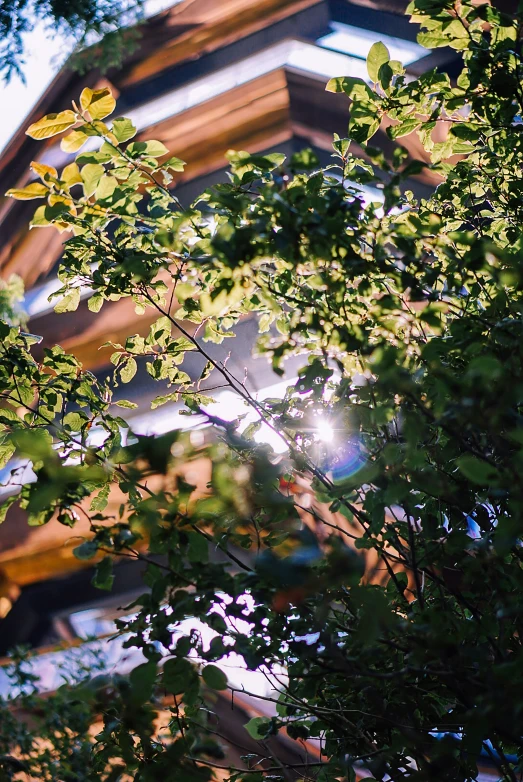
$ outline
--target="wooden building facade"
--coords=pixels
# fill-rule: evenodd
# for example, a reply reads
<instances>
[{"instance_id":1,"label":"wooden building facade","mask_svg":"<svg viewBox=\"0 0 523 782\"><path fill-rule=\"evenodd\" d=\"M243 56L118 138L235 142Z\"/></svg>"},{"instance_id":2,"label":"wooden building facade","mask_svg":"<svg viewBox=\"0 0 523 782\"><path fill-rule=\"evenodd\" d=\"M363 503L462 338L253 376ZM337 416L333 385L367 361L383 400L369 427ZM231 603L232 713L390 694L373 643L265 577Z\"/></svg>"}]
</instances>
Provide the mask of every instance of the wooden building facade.
<instances>
[{"instance_id":1,"label":"wooden building facade","mask_svg":"<svg viewBox=\"0 0 523 782\"><path fill-rule=\"evenodd\" d=\"M117 113L131 117L142 139L157 138L188 165L173 184L178 198L186 205L210 183L223 179L228 148L257 152L280 151L289 153L312 146L323 161L329 160L333 132L345 135L348 118L347 98L324 92L327 79L336 75L366 76L365 55L375 39L385 40L394 58L402 59L413 75L435 65L450 72L457 67L456 53L444 49L432 53L416 45L416 28L409 23L398 0L215 0L183 0L144 23L139 46L120 69L102 75L95 70L81 76L65 68L59 73L6 148L0 160L0 192L26 185L33 176L28 164L34 159L60 168L73 158L62 151L56 138L37 143L23 133L26 126L44 114L65 109L86 84L94 88L108 83L117 97ZM132 301L109 302L99 314L90 312L84 299L77 312L56 315L47 297L54 290L64 237L52 229L27 229L34 204L0 198L0 272L3 278L15 273L24 279L30 332L44 336L42 346L58 343L96 374L106 372L110 353L100 345L149 328L148 316L136 316ZM88 572L76 572L80 563L73 558L70 531L53 521L41 528L28 529L20 511L14 508L0 529L0 592L13 606L0 625L0 655L14 642L49 643L60 638L53 616L97 598ZM214 346L218 358L227 351L241 372L247 364L256 391L270 386L277 380L266 365L249 357L257 326L248 320L240 325L238 336L225 347ZM125 394L140 405L134 417L151 432L164 425L152 419L148 404L154 392L145 373L140 373ZM436 182L426 174L409 184L421 195L427 194ZM415 135L404 140L415 157L424 154ZM120 592L128 590L132 567L122 569ZM382 129L380 141L386 149L391 147ZM64 578L75 588L63 590Z\"/></svg>"},{"instance_id":2,"label":"wooden building facade","mask_svg":"<svg viewBox=\"0 0 523 782\"><path fill-rule=\"evenodd\" d=\"M330 157L333 132L345 136L349 111L345 97L324 92L328 78L341 75L366 77L365 56L373 41L384 40L394 58L404 61L413 76L435 66L454 75L460 67L457 53L446 49L429 52L416 45L416 28L407 21L402 0L180 0L144 24L138 48L119 69L103 75L94 70L81 76L67 69L61 70L0 157L0 193L31 182L30 161L35 160L60 168L72 159L62 151L56 138L37 143L23 133L26 126L48 112L64 110L86 85L94 88L108 84L117 98L117 114L131 117L142 139L159 138L173 154L187 162L186 170L174 182L175 194L186 205L206 187L224 177L227 149L264 153L276 150L289 153L311 146L325 163ZM74 558L71 531L54 520L39 528L28 528L22 512L14 506L0 530L0 657L19 642L44 651L61 642L74 645L82 640L82 623L98 633L109 629L118 606L128 601L141 585L141 566L125 562L116 566L114 589L107 600L91 585L92 569ZM136 316L132 301L109 302L99 314L90 312L84 299L76 312L56 315L47 297L57 287L56 274L65 238L53 229L27 230L34 204L0 197L0 276L18 275L24 279L30 332L44 336L42 346L58 343L96 374L108 371L110 351L99 346L134 333L147 333L150 323L147 316ZM257 329L254 321L245 320L227 346L212 346L217 360L231 352L229 367L248 368L255 390L263 391L277 381L268 366L250 356ZM139 372L124 396L138 403L132 426L145 432L163 431L163 412L151 413L149 403L155 392L145 372ZM408 184L420 195L427 195L437 183L427 172ZM425 156L416 135L401 140L415 158ZM229 719L232 734L245 721L241 711ZM238 705L251 717L258 713L252 701ZM379 144L390 152L391 143L381 128ZM479 778L491 779L488 763ZM74 535L88 531L80 524ZM197 357L191 371L198 375ZM293 754L291 746L279 750Z\"/></svg>"}]
</instances>

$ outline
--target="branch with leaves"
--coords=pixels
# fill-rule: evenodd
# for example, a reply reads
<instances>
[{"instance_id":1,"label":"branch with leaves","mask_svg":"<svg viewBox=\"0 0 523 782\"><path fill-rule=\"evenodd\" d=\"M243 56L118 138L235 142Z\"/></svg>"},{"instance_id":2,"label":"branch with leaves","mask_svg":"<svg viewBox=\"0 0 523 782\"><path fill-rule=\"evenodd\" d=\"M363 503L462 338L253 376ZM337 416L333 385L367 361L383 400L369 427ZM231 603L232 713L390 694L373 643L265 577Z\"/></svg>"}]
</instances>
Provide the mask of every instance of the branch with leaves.
<instances>
[{"instance_id":1,"label":"branch with leaves","mask_svg":"<svg viewBox=\"0 0 523 782\"><path fill-rule=\"evenodd\" d=\"M522 554L522 434L521 55L521 23L486 5L415 0L408 13L422 27L420 42L431 48L448 45L463 53L463 69L456 82L433 70L413 80L380 42L370 48L367 79L334 78L326 89L348 95L350 137L333 139L333 163L322 168L311 149L290 157L229 152L229 182L210 188L191 205L181 205L173 192L174 177L184 166L158 141L138 140L130 119L108 119L116 105L109 90L85 90L71 109L45 117L27 130L34 139L63 135L60 146L74 158L62 171L34 162L38 180L8 193L18 199L42 199L31 225L65 235L56 312L77 310L84 298L93 313L125 297L154 323L114 345L110 377L101 384L57 347L46 348L43 361L33 359L31 339L9 315L2 327L2 460L27 459L35 475L16 493L20 464L13 466L13 488L1 512L18 501L36 524L55 517L73 527L78 513L88 519L92 536L75 550L80 559L100 558L94 583L111 589L113 560L128 556L143 561L147 591L116 624L127 646L141 650L145 661L128 676L105 679L89 691L89 676L64 688L55 711L65 721L78 698L86 712L73 733L85 766L101 780L212 779L212 769L232 780L305 778L322 782L353 778L359 762L379 780L475 780L481 755L511 782L521 775ZM215 692L245 693L225 672L237 660L267 677L272 693L251 693L268 711L247 724L244 739L257 741L259 750L228 766ZM255 349L282 379L290 359L300 367L281 398L263 399L214 352L243 320L256 318L259 334ZM182 427L155 438L133 433L132 411L133 402L113 396L142 371L160 384L153 408L169 404L207 430L200 445ZM18 758L41 780L70 776L72 745L53 739L45 719L38 728L51 749L38 749L6 719L0 735L5 756ZM389 158L370 143L384 120L391 141L416 133L426 153L420 162L398 144ZM234 391L249 419L224 420L212 411L214 389ZM281 733L294 740L298 749L320 747L313 760L284 761L272 740ZM430 199L417 201L407 185L428 168L442 180ZM189 482L183 466L197 460L209 470L203 486ZM383 190L383 202L369 203L362 190L370 184ZM92 739L86 725L101 715L103 727ZM268 432L285 450L276 454L264 439ZM188 354L200 357L202 371L189 370ZM168 726L157 722L170 698ZM181 630L189 617L201 630Z\"/></svg>"}]
</instances>

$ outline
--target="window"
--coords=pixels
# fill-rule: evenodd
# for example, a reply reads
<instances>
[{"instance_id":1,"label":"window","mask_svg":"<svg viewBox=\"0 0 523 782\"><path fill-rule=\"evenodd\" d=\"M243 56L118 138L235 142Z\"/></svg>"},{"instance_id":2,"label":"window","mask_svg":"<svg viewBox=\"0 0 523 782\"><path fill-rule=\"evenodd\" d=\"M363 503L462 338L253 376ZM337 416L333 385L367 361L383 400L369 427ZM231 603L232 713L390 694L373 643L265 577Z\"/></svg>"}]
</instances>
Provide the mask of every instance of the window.
<instances>
[{"instance_id":1,"label":"window","mask_svg":"<svg viewBox=\"0 0 523 782\"><path fill-rule=\"evenodd\" d=\"M379 40L386 45L389 50L391 59L400 60L404 65L408 65L427 55L430 51L414 42L387 35L383 35L376 32L337 22L331 22L332 32L317 40L317 44L322 47L365 59L372 44Z\"/></svg>"}]
</instances>

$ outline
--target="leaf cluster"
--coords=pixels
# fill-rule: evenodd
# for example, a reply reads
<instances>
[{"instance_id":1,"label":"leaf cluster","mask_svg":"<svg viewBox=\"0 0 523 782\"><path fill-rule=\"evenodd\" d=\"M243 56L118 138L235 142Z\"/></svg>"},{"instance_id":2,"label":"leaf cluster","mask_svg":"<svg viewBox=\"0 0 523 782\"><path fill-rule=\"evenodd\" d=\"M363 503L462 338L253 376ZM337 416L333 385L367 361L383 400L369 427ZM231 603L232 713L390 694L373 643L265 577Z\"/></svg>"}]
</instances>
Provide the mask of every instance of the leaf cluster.
<instances>
[{"instance_id":1,"label":"leaf cluster","mask_svg":"<svg viewBox=\"0 0 523 782\"><path fill-rule=\"evenodd\" d=\"M2 327L3 459L28 459L35 475L3 505L20 501L34 524L54 517L74 527L76 513L89 516L91 535L75 549L79 559L96 561L95 585L110 590L113 562L128 557L145 563L144 591L117 626L127 646L141 650L145 660L127 679L100 683L103 728L85 750L97 779L138 779L210 780L213 766L233 780L293 774L322 782L353 777L355 764L363 763L375 779L473 780L482 752L504 780L515 782L520 772L522 724L521 695L523 464L522 289L521 21L476 3L416 0L408 12L421 25L420 42L432 48L447 45L463 53L463 70L455 83L435 70L412 80L379 42L368 56L369 81L338 77L327 88L349 97L348 137L334 139L332 164L322 167L310 149L290 157L229 152L229 179L183 207L173 192L174 178L184 165L158 141L137 138L129 119L108 119L116 104L109 90L84 90L77 105L33 124L27 132L37 139L63 135L61 148L75 156L62 172L33 163L38 180L9 195L42 199L32 225L58 228L66 236L56 311L75 310L86 296L93 312L127 296L152 324L113 346L112 372L102 385L56 346L37 361L29 336L8 322ZM232 653L251 671L263 671L277 695L264 697L273 710L248 722L244 739L258 742L244 758L245 771L227 767L215 700L236 689L223 670ZM258 319L257 350L281 377L288 361L299 367L282 397L263 399L213 351L245 318ZM158 381L160 392L152 404L188 414L188 427L150 438L133 432L132 412L115 416L112 404L132 411L134 401L119 399L119 388L142 370ZM274 762L268 740L282 731L299 743L311 739L322 751L315 765L304 751L303 764ZM382 126L393 141L416 134L425 154L419 161L398 145L390 158L369 143ZM212 412L210 394L225 388L238 397L238 420L223 420ZM428 174L440 183L431 198L417 201L407 187L408 179ZM5 753L36 763L8 722ZM369 202L363 191L369 184L383 192L382 203ZM268 431L284 448L282 456L263 441ZM158 730L157 714L166 708L169 728ZM199 622L191 632L180 629L188 618Z\"/></svg>"}]
</instances>

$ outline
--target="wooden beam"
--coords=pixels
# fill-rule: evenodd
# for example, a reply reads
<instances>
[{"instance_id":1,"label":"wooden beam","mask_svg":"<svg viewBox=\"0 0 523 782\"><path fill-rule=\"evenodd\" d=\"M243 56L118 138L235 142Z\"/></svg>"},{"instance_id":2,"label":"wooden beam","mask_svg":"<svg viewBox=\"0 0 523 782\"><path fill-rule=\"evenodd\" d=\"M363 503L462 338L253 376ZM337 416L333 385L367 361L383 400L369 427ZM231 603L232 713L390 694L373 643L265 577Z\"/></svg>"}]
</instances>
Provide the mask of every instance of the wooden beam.
<instances>
[{"instance_id":1,"label":"wooden beam","mask_svg":"<svg viewBox=\"0 0 523 782\"><path fill-rule=\"evenodd\" d=\"M202 56L210 52L234 42L304 9L321 4L322 0L223 0L211 4L206 0L193 0L176 6L170 10L167 25L174 30L186 28L185 32L174 36L161 47L155 46L152 54L126 70L125 74L119 83L124 88L142 81L168 68L185 61Z\"/></svg>"},{"instance_id":2,"label":"wooden beam","mask_svg":"<svg viewBox=\"0 0 523 782\"><path fill-rule=\"evenodd\" d=\"M43 526L33 527L28 526L25 512L15 503L10 509L4 522L0 527L0 571L5 581L20 587L48 580L87 567L92 567L94 560L78 560L73 553L73 549L81 543L82 539L91 537L90 524L87 516L81 512L74 529L60 524L55 517ZM210 479L210 462L206 459L200 458L192 460L172 471L167 477L158 475L148 478L147 485L153 492L165 485L169 491L174 489L176 476L181 475L195 486L195 496L207 494L207 484ZM120 506L125 500L125 496L120 490L117 484L112 484L106 513L117 519ZM91 497L81 504L88 512Z\"/></svg>"}]
</instances>

